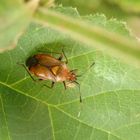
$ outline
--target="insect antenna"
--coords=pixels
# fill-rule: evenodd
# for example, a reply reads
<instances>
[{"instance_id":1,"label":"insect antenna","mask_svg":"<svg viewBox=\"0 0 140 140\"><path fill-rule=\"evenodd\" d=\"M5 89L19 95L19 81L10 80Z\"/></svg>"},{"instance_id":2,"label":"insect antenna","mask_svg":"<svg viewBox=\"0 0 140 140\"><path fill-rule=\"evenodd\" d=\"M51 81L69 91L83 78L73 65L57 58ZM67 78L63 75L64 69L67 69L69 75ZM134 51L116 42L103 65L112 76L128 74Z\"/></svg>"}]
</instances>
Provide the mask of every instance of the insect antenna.
<instances>
[{"instance_id":1,"label":"insect antenna","mask_svg":"<svg viewBox=\"0 0 140 140\"><path fill-rule=\"evenodd\" d=\"M95 62L94 62L87 68L86 69L82 74L78 75L75 76L77 77L81 77L89 71L95 64Z\"/></svg>"},{"instance_id":2,"label":"insect antenna","mask_svg":"<svg viewBox=\"0 0 140 140\"><path fill-rule=\"evenodd\" d=\"M82 103L82 98L80 90L80 84L76 81L73 82L78 86L79 90L79 93L80 103Z\"/></svg>"}]
</instances>

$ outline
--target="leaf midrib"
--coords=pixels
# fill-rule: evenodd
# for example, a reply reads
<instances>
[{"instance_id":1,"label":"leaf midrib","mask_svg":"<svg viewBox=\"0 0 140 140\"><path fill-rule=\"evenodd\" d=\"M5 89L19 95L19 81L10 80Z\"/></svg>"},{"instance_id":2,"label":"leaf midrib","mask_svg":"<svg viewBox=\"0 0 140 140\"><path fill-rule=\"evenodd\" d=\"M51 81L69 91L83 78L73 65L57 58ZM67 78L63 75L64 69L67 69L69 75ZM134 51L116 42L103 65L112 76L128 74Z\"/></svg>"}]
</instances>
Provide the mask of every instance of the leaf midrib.
<instances>
[{"instance_id":1,"label":"leaf midrib","mask_svg":"<svg viewBox=\"0 0 140 140\"><path fill-rule=\"evenodd\" d=\"M45 101L41 101L43 100L37 98L33 96L30 96L28 93L26 94L23 92L15 88L14 88L11 86L0 81L0 85L7 87L14 91L18 92L18 93L28 97L44 104L48 106L57 107L70 104L76 102L80 100L74 100L67 102L65 102L61 104L55 104L57 105L53 104L50 104ZM117 89L119 90L115 89L113 90L109 90L102 92L101 92L97 94L84 97L83 100L90 98L93 98L94 96L94 98L101 95L106 94L112 94L112 92L118 92L122 91L120 92L125 91L134 91L132 92L136 91L136 92L140 91L140 89Z\"/></svg>"},{"instance_id":2,"label":"leaf midrib","mask_svg":"<svg viewBox=\"0 0 140 140\"><path fill-rule=\"evenodd\" d=\"M13 91L17 91L15 92L18 93L30 98L45 105L49 108L50 108L49 110L50 120L53 122L51 114L51 108L54 108L63 113L72 119L73 119L79 122L80 123L81 123L93 129L95 129L105 132L105 133L113 135L115 137L119 138L120 140L124 140L122 139L118 136L109 131L104 130L100 128L97 128L85 123L86 122L83 122L70 114L62 110L60 107L66 105L79 101L80 100L75 100L65 103L55 105L51 104L50 104L35 97L31 96L28 94L26 94L23 92L8 85L2 82L0 82L0 85L7 87L11 90ZM99 96L104 94L111 93L111 90L110 92L106 91L107 92L103 92L100 94L98 94L90 96L84 98L84 100L88 98ZM54 140L55 140L55 132L53 132L53 136ZM54 130L53 127L53 123L51 123L52 129L53 130ZM119 128L114 129L116 130L113 130L113 132L116 132L114 131L119 129L122 127ZM116 90L119 91L127 91L123 89L124 90ZM140 91L140 90L134 90L136 91ZM132 90L133 92L135 91L133 90ZM131 91L130 89L129 91ZM129 126L128 124L127 126ZM121 126L123 127L125 126ZM128 92L128 89L127 90Z\"/></svg>"}]
</instances>

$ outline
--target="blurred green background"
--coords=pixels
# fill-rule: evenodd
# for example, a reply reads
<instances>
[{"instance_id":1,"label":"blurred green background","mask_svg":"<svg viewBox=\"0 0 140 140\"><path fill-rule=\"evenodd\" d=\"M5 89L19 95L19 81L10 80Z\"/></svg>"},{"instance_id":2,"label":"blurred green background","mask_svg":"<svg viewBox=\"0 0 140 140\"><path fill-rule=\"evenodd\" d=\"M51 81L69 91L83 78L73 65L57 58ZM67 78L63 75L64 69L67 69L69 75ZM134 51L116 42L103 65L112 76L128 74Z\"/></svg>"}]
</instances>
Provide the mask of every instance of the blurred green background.
<instances>
[{"instance_id":1,"label":"blurred green background","mask_svg":"<svg viewBox=\"0 0 140 140\"><path fill-rule=\"evenodd\" d=\"M67 6L76 7L81 15L93 14L97 13L101 14L105 14L108 19L113 18L114 18L127 22L128 27L130 27L130 28L134 34L138 37L140 37L140 27L139 29L140 23L140 0L87 0L89 1L81 0L55 0L56 4L62 4L63 6Z\"/></svg>"}]
</instances>

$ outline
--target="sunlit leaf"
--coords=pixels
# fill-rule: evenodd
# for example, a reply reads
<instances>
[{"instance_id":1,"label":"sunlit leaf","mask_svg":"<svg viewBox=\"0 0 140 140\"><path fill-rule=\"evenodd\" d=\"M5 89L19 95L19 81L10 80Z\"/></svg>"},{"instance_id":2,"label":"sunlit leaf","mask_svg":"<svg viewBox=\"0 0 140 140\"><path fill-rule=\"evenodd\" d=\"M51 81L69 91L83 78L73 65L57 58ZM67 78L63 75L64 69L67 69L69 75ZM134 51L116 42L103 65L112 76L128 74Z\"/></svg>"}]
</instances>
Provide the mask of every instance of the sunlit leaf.
<instances>
[{"instance_id":1,"label":"sunlit leaf","mask_svg":"<svg viewBox=\"0 0 140 140\"><path fill-rule=\"evenodd\" d=\"M101 51L97 50L96 47L89 47L89 46L72 39L70 36L54 30L51 28L45 28L39 25L32 23L25 34L20 39L17 46L14 50L0 54L1 65L0 66L0 139L5 140L59 140L95 140L93 139L102 140L138 140L140 136L140 101L140 70L125 64ZM42 50L60 52L63 47L69 61L68 65L71 70L77 68L79 74L84 72L85 74L78 80L81 86L81 90L83 102L79 103L79 92L78 87L72 88L65 90L61 83L57 83L53 89L48 89L47 87L43 87L43 84L51 84L47 81L36 83L33 81L23 67L19 66L16 62L24 63L28 57ZM106 26L103 26L111 31L119 32L129 37L129 33L122 24L115 21L106 21ZM104 19L105 17L101 15L97 15L90 17L85 17L83 18L95 24L103 25ZM87 72L86 68L95 61L95 65ZM67 9L69 10L73 13L72 9ZM116 28L112 28L114 24ZM54 55L54 57L58 57L58 55Z\"/></svg>"}]
</instances>

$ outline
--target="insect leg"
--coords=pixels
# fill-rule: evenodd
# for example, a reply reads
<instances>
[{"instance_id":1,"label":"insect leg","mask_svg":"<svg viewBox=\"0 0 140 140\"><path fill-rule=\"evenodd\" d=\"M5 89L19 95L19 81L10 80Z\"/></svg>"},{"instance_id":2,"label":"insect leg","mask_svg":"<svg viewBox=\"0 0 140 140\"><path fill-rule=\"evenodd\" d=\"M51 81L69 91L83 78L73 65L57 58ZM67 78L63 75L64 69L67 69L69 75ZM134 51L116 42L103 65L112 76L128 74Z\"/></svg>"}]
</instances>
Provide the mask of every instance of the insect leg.
<instances>
[{"instance_id":1,"label":"insect leg","mask_svg":"<svg viewBox=\"0 0 140 140\"><path fill-rule=\"evenodd\" d=\"M68 61L68 60L63 49L62 48L62 53L56 52L47 51L39 50L37 51L42 52L49 53L60 54L60 57L57 59L61 61L63 58L64 56L66 60L65 62L67 65Z\"/></svg>"},{"instance_id":2,"label":"insect leg","mask_svg":"<svg viewBox=\"0 0 140 140\"><path fill-rule=\"evenodd\" d=\"M78 77L80 77L86 74L86 72L88 72L95 64L95 62L93 62L89 67L85 69L86 70L79 75L75 75Z\"/></svg>"},{"instance_id":3,"label":"insect leg","mask_svg":"<svg viewBox=\"0 0 140 140\"><path fill-rule=\"evenodd\" d=\"M82 98L80 90L80 84L76 81L73 82L76 83L78 85L79 89L79 93L80 103L82 103Z\"/></svg>"},{"instance_id":4,"label":"insect leg","mask_svg":"<svg viewBox=\"0 0 140 140\"><path fill-rule=\"evenodd\" d=\"M67 89L66 84L66 82L64 80L63 83L65 90Z\"/></svg>"},{"instance_id":5,"label":"insect leg","mask_svg":"<svg viewBox=\"0 0 140 140\"><path fill-rule=\"evenodd\" d=\"M68 61L68 60L63 49L62 48L62 53L66 60L65 62L67 65Z\"/></svg>"},{"instance_id":6,"label":"insect leg","mask_svg":"<svg viewBox=\"0 0 140 140\"><path fill-rule=\"evenodd\" d=\"M54 87L55 82L53 82L52 81L51 86L49 86L45 84L43 85L51 89Z\"/></svg>"},{"instance_id":7,"label":"insect leg","mask_svg":"<svg viewBox=\"0 0 140 140\"><path fill-rule=\"evenodd\" d=\"M27 68L26 68L25 64L21 63L16 63L19 65L23 66L23 67L27 72L32 79L32 80L36 82L36 81L31 74Z\"/></svg>"},{"instance_id":8,"label":"insect leg","mask_svg":"<svg viewBox=\"0 0 140 140\"><path fill-rule=\"evenodd\" d=\"M63 58L63 54L61 53L59 58L57 59L61 61Z\"/></svg>"},{"instance_id":9,"label":"insect leg","mask_svg":"<svg viewBox=\"0 0 140 140\"><path fill-rule=\"evenodd\" d=\"M62 60L63 58L64 56L66 60L65 61L66 65L68 62L68 60L63 49L62 48L62 52L59 58L58 59L58 60Z\"/></svg>"},{"instance_id":10,"label":"insect leg","mask_svg":"<svg viewBox=\"0 0 140 140\"><path fill-rule=\"evenodd\" d=\"M79 69L74 69L69 71L72 72L76 73L78 70Z\"/></svg>"}]
</instances>

